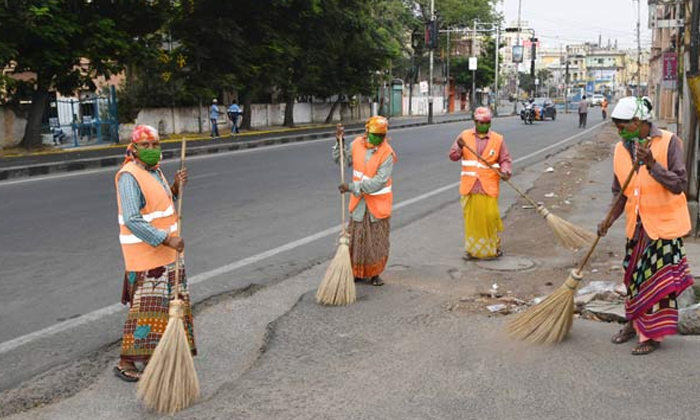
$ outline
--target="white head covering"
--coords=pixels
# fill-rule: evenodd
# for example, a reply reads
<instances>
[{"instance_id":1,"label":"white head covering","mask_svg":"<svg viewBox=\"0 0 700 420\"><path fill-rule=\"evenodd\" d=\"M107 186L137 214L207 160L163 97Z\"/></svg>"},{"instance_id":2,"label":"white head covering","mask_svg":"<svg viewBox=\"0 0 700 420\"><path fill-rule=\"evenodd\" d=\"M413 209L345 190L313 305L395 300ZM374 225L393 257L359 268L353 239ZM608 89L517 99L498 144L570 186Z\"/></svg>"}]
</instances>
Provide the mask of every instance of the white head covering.
<instances>
[{"instance_id":1,"label":"white head covering","mask_svg":"<svg viewBox=\"0 0 700 420\"><path fill-rule=\"evenodd\" d=\"M650 99L647 97L638 98L634 96L629 96L621 99L616 105L611 115L612 119L629 120L636 118L643 121L648 121L653 119L652 107Z\"/></svg>"}]
</instances>

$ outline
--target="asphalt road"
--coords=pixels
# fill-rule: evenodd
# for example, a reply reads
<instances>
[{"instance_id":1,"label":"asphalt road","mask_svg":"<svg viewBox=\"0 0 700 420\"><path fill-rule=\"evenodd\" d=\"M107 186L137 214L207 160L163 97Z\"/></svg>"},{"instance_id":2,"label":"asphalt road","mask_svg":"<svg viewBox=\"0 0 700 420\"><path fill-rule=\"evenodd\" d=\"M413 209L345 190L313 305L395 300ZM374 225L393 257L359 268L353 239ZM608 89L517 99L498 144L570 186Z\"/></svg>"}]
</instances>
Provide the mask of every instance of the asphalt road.
<instances>
[{"instance_id":1,"label":"asphalt road","mask_svg":"<svg viewBox=\"0 0 700 420\"><path fill-rule=\"evenodd\" d=\"M71 345L69 350L53 352L37 361L48 365L65 359L67 354L78 354L97 348L118 337L122 316L103 308L114 308L120 297L123 268L117 235L114 169L0 183L0 262L0 357L20 352L35 341L58 331L66 320L80 320L81 329L60 331L61 338ZM196 301L253 284L266 284L282 280L330 257L335 249L333 229L339 226L338 168L330 159L331 138L315 141L193 158L187 163L191 180L186 189L183 213L183 233L186 243L188 273L194 284L192 290ZM457 200L457 189L446 187L459 181L459 165L447 160L447 152L456 135L472 124L456 123L390 131L392 142L399 159L394 175L395 203L407 203L394 214L391 227L398 229ZM562 115L554 122L540 122L527 127L517 118L497 119L493 128L504 134L513 158L522 158L582 131L576 128L575 114ZM178 163L164 163L165 174L171 177ZM589 116L589 128L601 121L595 110ZM544 158L543 153L519 162L523 166ZM429 200L406 201L433 193ZM572 143L550 148L552 153ZM13 360L22 360L24 354L13 354Z\"/></svg>"}]
</instances>

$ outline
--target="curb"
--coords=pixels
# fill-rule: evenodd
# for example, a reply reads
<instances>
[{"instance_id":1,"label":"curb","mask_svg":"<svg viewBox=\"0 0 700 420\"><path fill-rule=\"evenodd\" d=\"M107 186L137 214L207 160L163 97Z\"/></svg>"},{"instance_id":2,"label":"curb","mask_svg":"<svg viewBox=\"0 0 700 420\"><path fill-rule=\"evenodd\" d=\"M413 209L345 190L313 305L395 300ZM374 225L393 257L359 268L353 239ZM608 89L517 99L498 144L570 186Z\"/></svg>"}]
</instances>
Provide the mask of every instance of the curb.
<instances>
[{"instance_id":1,"label":"curb","mask_svg":"<svg viewBox=\"0 0 700 420\"><path fill-rule=\"evenodd\" d=\"M120 166L124 158L123 152L102 157L79 159L12 167L0 168L0 181L18 178L46 175L61 172L71 172ZM250 149L274 145L307 141L332 136L335 131L330 130L313 133L287 136L212 145L193 146L187 149L187 156L194 156L221 153L225 152ZM179 149L167 149L162 152L163 160L178 159L180 154ZM426 121L397 125L394 129L417 127L429 125ZM453 120L443 121L436 121L432 125L452 123L457 122L472 121L468 118L458 118ZM358 128L346 129L346 134L358 134L364 132L364 127Z\"/></svg>"}]
</instances>

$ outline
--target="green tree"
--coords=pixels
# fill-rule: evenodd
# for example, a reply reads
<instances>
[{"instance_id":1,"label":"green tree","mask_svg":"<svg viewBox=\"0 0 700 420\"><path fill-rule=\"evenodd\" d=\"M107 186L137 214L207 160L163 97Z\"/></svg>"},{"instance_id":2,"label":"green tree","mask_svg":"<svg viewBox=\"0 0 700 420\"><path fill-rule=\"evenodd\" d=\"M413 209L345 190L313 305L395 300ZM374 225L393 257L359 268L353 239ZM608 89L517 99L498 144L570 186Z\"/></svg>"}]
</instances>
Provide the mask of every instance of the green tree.
<instances>
[{"instance_id":1,"label":"green tree","mask_svg":"<svg viewBox=\"0 0 700 420\"><path fill-rule=\"evenodd\" d=\"M169 2L145 0L14 0L10 2L0 2L0 60L0 66L12 66L15 73L29 72L34 75L29 83L32 102L29 110L28 123L21 144L25 147L35 147L41 145L41 128L43 113L49 99L49 91L55 90L67 95L74 94L77 89L83 88L94 89L93 79L100 75L109 76L122 71L125 65L139 58L144 47L143 39L149 34L160 28L171 7Z\"/></svg>"},{"instance_id":2,"label":"green tree","mask_svg":"<svg viewBox=\"0 0 700 420\"><path fill-rule=\"evenodd\" d=\"M478 64L476 73L476 88L482 88L493 85L495 81L495 40L489 38L485 43L478 59ZM459 58L454 60L451 66L451 73L455 78L455 85L470 91L472 87L472 76L473 72L468 69L468 58Z\"/></svg>"}]
</instances>

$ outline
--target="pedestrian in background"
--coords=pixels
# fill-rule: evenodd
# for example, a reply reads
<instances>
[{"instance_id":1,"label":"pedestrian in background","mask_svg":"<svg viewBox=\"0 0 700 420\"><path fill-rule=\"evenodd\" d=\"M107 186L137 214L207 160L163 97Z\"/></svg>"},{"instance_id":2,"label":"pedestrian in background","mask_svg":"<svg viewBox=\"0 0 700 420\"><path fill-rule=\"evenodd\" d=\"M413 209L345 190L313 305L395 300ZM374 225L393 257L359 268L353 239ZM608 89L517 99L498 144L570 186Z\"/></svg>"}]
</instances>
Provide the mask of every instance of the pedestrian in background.
<instances>
[{"instance_id":1,"label":"pedestrian in background","mask_svg":"<svg viewBox=\"0 0 700 420\"><path fill-rule=\"evenodd\" d=\"M122 303L131 305L123 330L120 362L113 369L116 376L127 382L137 382L141 374L134 363L147 363L163 335L169 320L169 303L177 294L186 304L184 320L191 351L196 354L193 332L192 316L189 303L189 296L183 263L180 264L180 290L173 291L177 253L184 250L184 240L172 233L177 231L178 218L173 201L178 196L180 189L187 181L187 170L177 171L174 184L169 185L159 166L161 155L159 135L155 128L140 124L132 132L131 143L127 149L125 161L115 177L120 231L119 238L125 263L125 272L123 280Z\"/></svg>"},{"instance_id":2,"label":"pedestrian in background","mask_svg":"<svg viewBox=\"0 0 700 420\"><path fill-rule=\"evenodd\" d=\"M579 124L578 128L585 128L586 126L587 120L587 116L589 104L586 98L586 95L583 95L581 100L578 105Z\"/></svg>"},{"instance_id":3,"label":"pedestrian in background","mask_svg":"<svg viewBox=\"0 0 700 420\"><path fill-rule=\"evenodd\" d=\"M651 103L647 98L625 97L619 101L611 114L621 139L615 146L614 157L614 175L612 193L617 195L636 161L640 165L634 174L608 224L600 223L597 234L604 236L614 221L624 212L626 217L626 250L623 263L624 271L624 283L627 289L625 305L627 325L611 338L614 344L625 343L637 335L640 340L631 353L635 355L646 355L658 349L665 336L677 333L678 309L677 297L694 282L686 258L682 237L691 230L691 222L684 192L688 181L683 155L682 141L673 133L660 129L651 122Z\"/></svg>"},{"instance_id":4,"label":"pedestrian in background","mask_svg":"<svg viewBox=\"0 0 700 420\"><path fill-rule=\"evenodd\" d=\"M234 100L232 104L228 108L227 113L228 117L232 123L231 134L238 134L239 132L238 124L238 120L241 110L236 101Z\"/></svg>"},{"instance_id":5,"label":"pedestrian in background","mask_svg":"<svg viewBox=\"0 0 700 420\"><path fill-rule=\"evenodd\" d=\"M465 146L476 152L490 165L499 170L504 179L509 179L512 172L512 161L502 135L491 130L492 113L487 107L478 107L474 113L474 128L462 131L450 148L449 157L452 161L461 161L461 176L460 191L464 222L465 242L465 251L463 256L464 260L479 259L493 259L501 256L499 232L504 230L498 207L501 176L486 165Z\"/></svg>"},{"instance_id":6,"label":"pedestrian in background","mask_svg":"<svg viewBox=\"0 0 700 420\"><path fill-rule=\"evenodd\" d=\"M391 176L397 157L386 136L388 131L388 121L385 117L375 116L367 120L365 134L357 137L349 146L345 141L345 164L353 168L353 181L339 186L340 193L351 193L349 208L351 215L348 232L351 238L350 251L355 281L368 281L375 286L382 286L384 283L380 276L386 266L389 254L390 220L393 204L392 180ZM332 152L333 159L338 163L340 158L340 150L336 142ZM339 124L336 135L338 139L343 137L343 127Z\"/></svg>"},{"instance_id":7,"label":"pedestrian in background","mask_svg":"<svg viewBox=\"0 0 700 420\"><path fill-rule=\"evenodd\" d=\"M212 103L210 110L209 115L211 126L211 137L219 137L219 133L217 123L218 118L221 113L218 107L218 100L213 98Z\"/></svg>"}]
</instances>

